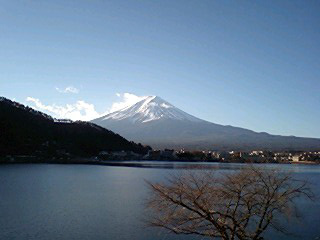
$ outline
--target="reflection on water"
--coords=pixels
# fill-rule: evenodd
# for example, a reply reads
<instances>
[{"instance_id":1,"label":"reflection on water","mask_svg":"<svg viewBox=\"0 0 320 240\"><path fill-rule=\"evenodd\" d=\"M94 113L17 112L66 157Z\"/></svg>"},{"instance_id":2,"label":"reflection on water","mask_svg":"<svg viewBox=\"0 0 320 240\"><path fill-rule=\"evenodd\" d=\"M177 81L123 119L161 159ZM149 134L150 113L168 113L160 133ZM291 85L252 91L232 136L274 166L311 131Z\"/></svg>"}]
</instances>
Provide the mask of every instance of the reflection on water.
<instances>
[{"instance_id":1,"label":"reflection on water","mask_svg":"<svg viewBox=\"0 0 320 240\"><path fill-rule=\"evenodd\" d=\"M129 167L144 168L149 168L172 169L201 169L224 170L237 170L247 168L251 166L267 169L279 169L280 171L299 172L320 172L320 165L315 165L293 164L254 164L232 163L200 162L187 162L153 161L125 161L117 162L111 161L107 162L102 163L107 166Z\"/></svg>"},{"instance_id":2,"label":"reflection on water","mask_svg":"<svg viewBox=\"0 0 320 240\"><path fill-rule=\"evenodd\" d=\"M35 164L0 165L0 239L67 239L88 239L93 240L112 239L130 239L134 240L143 239L164 240L196 239L192 236L182 236L170 234L163 230L146 228L142 223L144 208L144 201L148 195L144 180L153 181L161 181L170 173L179 173L183 169L210 169L221 174L249 166L245 164L195 163L149 162L140 162L121 162L117 166ZM320 204L316 202L299 201L299 205L305 217L302 222L292 222L288 224L291 231L301 236L299 237L284 237L272 232L268 232L269 239L314 239L320 236ZM268 168L277 168L283 171L291 171L298 178L310 180L316 193L320 196L320 166L272 164L261 164L257 167ZM109 165L115 165L114 161Z\"/></svg>"}]
</instances>

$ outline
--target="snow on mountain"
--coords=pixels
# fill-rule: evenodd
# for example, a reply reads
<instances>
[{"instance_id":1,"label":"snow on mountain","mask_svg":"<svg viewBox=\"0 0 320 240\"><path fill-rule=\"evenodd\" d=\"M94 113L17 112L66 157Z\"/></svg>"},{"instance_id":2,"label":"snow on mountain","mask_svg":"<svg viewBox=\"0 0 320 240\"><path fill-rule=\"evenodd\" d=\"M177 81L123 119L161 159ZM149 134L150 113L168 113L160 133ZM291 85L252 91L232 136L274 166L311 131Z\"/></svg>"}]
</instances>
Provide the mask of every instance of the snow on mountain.
<instances>
[{"instance_id":1,"label":"snow on mountain","mask_svg":"<svg viewBox=\"0 0 320 240\"><path fill-rule=\"evenodd\" d=\"M96 124L120 134L130 140L150 145L155 148L173 148L178 149L183 148L196 149L243 150L265 149L270 150L286 150L291 149L295 150L316 149L320 149L320 139L302 138L271 135L266 133L259 133L246 129L230 126L226 126L213 123L197 118L177 108L171 104L157 96L149 96L134 104L91 121Z\"/></svg>"},{"instance_id":2,"label":"snow on mountain","mask_svg":"<svg viewBox=\"0 0 320 240\"><path fill-rule=\"evenodd\" d=\"M194 122L203 121L177 108L171 104L157 96L149 96L135 104L109 114L100 118L99 117L100 121L109 120L125 120L123 119L129 120L135 123L146 123L152 121L163 119L186 120Z\"/></svg>"}]
</instances>

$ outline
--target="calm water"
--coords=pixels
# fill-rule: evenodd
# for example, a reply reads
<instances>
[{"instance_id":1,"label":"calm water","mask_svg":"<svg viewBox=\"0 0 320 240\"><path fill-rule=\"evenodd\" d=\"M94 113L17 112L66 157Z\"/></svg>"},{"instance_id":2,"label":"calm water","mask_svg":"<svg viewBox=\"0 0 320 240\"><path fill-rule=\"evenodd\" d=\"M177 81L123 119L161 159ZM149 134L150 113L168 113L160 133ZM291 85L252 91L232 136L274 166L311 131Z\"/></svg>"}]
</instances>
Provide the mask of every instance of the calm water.
<instances>
[{"instance_id":1,"label":"calm water","mask_svg":"<svg viewBox=\"0 0 320 240\"><path fill-rule=\"evenodd\" d=\"M186 166L181 164L167 164L164 168L160 168L159 163L145 165L148 168L81 165L52 165L48 164L22 165L0 165L0 239L64 239L68 240L73 239L81 240L86 239L94 240L107 239L126 239L130 240L141 239L163 240L192 239L196 238L169 234L158 229L145 228L142 222L143 214L143 204L148 192L145 186L144 180L156 181L162 179L170 173L181 171ZM290 229L298 234L306 234L302 237L295 239L317 239L320 235L320 203L300 201L299 205L305 217L302 222L290 222ZM293 171L297 178L309 179L313 184L314 191L320 196L320 166L284 165L258 165L265 168L277 166L286 171ZM236 170L246 165L232 164L210 164L220 172ZM269 231L268 235L269 239L293 239L293 237L281 237Z\"/></svg>"}]
</instances>

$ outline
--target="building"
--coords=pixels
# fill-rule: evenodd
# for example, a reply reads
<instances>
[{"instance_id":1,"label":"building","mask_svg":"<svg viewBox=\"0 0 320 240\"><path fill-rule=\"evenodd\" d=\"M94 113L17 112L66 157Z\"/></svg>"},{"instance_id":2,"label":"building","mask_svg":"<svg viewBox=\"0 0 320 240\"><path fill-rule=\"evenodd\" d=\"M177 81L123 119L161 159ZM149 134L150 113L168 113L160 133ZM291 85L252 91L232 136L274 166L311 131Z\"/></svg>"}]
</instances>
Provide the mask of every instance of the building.
<instances>
[{"instance_id":1,"label":"building","mask_svg":"<svg viewBox=\"0 0 320 240\"><path fill-rule=\"evenodd\" d=\"M292 161L295 162L299 162L300 160L300 155L293 155L292 157Z\"/></svg>"}]
</instances>

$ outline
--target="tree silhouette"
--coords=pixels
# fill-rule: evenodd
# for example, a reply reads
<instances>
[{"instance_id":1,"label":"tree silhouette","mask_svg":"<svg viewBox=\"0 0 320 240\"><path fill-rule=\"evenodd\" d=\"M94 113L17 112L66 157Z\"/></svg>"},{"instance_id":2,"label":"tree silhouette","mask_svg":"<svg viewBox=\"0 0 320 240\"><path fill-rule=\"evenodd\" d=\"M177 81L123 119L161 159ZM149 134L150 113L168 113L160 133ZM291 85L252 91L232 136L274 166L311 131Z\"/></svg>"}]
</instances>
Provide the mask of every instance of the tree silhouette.
<instances>
[{"instance_id":1,"label":"tree silhouette","mask_svg":"<svg viewBox=\"0 0 320 240\"><path fill-rule=\"evenodd\" d=\"M192 234L210 237L220 239L238 239L242 240L253 239L263 239L263 233L266 229L271 228L286 233L286 229L280 225L279 220L281 218L299 217L295 200L300 197L305 197L309 199L313 199L314 195L309 186L308 182L294 179L291 174L281 173L275 170L262 170L258 168L250 167L250 168L222 176L216 176L211 172L205 171L190 172L177 176L170 176L165 183L155 183L147 182L151 192L150 198L147 202L147 208L151 211L147 221L150 226L163 228L177 234Z\"/></svg>"}]
</instances>

